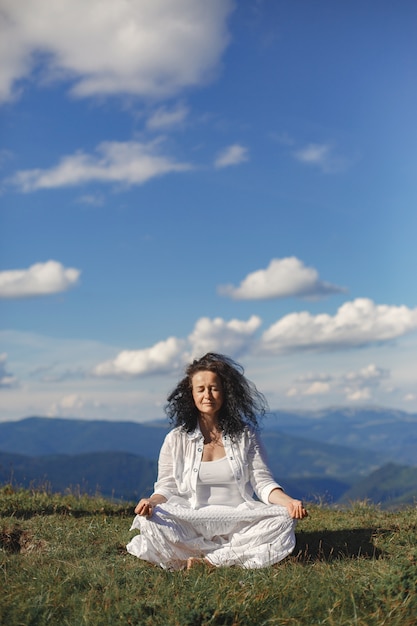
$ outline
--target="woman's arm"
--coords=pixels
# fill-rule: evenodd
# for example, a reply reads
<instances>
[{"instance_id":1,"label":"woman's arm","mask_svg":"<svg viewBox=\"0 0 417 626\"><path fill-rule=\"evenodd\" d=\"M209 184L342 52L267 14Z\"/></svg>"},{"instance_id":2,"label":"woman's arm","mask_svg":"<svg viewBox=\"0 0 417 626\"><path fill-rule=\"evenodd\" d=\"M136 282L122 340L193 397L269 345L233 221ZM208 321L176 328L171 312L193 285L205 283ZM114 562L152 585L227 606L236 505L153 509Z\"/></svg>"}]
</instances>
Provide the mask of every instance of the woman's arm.
<instances>
[{"instance_id":1,"label":"woman's arm","mask_svg":"<svg viewBox=\"0 0 417 626\"><path fill-rule=\"evenodd\" d=\"M243 453L245 457L249 470L249 478L251 485L257 496L263 502L268 504L270 493L275 489L281 489L281 485L275 481L273 476L268 466L266 456L266 452L259 435L255 432L249 429L246 433L244 439L245 449Z\"/></svg>"},{"instance_id":2,"label":"woman's arm","mask_svg":"<svg viewBox=\"0 0 417 626\"><path fill-rule=\"evenodd\" d=\"M297 500L292 498L288 495L281 489L276 488L271 491L269 495L269 501L271 504L280 505L286 507L289 514L293 519L302 519L308 515L307 509L306 511L301 500Z\"/></svg>"},{"instance_id":3,"label":"woman's arm","mask_svg":"<svg viewBox=\"0 0 417 626\"><path fill-rule=\"evenodd\" d=\"M178 492L173 469L174 462L173 439L172 431L166 437L162 445L159 456L158 465L158 476L155 485L155 491L150 497L141 499L135 508L135 514L143 516L148 516L152 515L153 510L156 505L166 502L172 495L176 495Z\"/></svg>"}]
</instances>

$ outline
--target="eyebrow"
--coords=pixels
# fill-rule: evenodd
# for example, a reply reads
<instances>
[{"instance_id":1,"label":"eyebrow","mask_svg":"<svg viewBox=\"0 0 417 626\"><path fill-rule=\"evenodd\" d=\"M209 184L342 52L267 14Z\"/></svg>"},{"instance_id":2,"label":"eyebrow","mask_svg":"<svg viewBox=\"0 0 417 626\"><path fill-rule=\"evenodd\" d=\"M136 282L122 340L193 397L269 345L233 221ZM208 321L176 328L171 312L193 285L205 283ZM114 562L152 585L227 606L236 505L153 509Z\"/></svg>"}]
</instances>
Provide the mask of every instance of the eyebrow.
<instances>
[{"instance_id":1,"label":"eyebrow","mask_svg":"<svg viewBox=\"0 0 417 626\"><path fill-rule=\"evenodd\" d=\"M200 389L204 389L206 386L207 385L198 385L195 387L194 388L198 390ZM212 388L217 388L220 386L217 384L210 384L209 386L208 384L207 387Z\"/></svg>"}]
</instances>

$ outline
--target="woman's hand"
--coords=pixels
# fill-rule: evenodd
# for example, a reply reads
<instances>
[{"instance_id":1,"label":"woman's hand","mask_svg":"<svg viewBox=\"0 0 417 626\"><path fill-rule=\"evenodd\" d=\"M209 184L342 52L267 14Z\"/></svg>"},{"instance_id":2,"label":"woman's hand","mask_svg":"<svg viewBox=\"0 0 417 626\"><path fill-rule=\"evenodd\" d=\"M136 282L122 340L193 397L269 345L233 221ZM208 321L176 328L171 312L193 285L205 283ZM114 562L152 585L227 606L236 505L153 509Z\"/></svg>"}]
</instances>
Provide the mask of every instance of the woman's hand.
<instances>
[{"instance_id":1,"label":"woman's hand","mask_svg":"<svg viewBox=\"0 0 417 626\"><path fill-rule=\"evenodd\" d=\"M143 516L148 516L152 515L153 507L150 498L144 498L139 501L139 502L135 508L134 512L138 515Z\"/></svg>"},{"instance_id":2,"label":"woman's hand","mask_svg":"<svg viewBox=\"0 0 417 626\"><path fill-rule=\"evenodd\" d=\"M286 507L289 514L291 518L296 519L302 519L307 517L308 513L303 504L301 500L294 499L284 493L282 489L275 488L271 492L269 496L269 503L274 504L280 505Z\"/></svg>"},{"instance_id":3,"label":"woman's hand","mask_svg":"<svg viewBox=\"0 0 417 626\"><path fill-rule=\"evenodd\" d=\"M304 507L302 501L298 500L289 500L285 505L287 509L290 516L294 519L302 519L308 516L308 512Z\"/></svg>"},{"instance_id":4,"label":"woman's hand","mask_svg":"<svg viewBox=\"0 0 417 626\"><path fill-rule=\"evenodd\" d=\"M158 494L154 494L149 498L142 498L137 505L134 510L137 515L150 517L152 515L154 507L159 504L166 502L166 498L163 496Z\"/></svg>"}]
</instances>

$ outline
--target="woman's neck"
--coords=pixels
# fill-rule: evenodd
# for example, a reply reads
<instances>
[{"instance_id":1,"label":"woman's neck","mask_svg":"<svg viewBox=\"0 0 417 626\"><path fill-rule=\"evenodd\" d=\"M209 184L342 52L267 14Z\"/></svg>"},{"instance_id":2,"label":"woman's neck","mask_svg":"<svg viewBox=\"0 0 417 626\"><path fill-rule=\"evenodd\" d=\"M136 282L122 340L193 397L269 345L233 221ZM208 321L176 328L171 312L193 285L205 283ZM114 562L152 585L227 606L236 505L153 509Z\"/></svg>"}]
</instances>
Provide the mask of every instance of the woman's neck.
<instances>
[{"instance_id":1,"label":"woman's neck","mask_svg":"<svg viewBox=\"0 0 417 626\"><path fill-rule=\"evenodd\" d=\"M221 433L218 422L217 418L214 416L200 415L199 420L199 426L205 440L209 441L218 440Z\"/></svg>"}]
</instances>

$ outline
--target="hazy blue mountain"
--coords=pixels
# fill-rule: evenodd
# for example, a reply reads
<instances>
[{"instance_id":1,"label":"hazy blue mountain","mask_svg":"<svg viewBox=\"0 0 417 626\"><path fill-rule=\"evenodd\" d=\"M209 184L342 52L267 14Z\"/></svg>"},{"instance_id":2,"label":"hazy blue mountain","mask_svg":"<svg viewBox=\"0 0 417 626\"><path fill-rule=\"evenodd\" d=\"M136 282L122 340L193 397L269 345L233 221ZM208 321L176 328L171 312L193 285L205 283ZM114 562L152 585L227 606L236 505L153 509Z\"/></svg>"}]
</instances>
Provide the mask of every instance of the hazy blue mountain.
<instances>
[{"instance_id":1,"label":"hazy blue mountain","mask_svg":"<svg viewBox=\"0 0 417 626\"><path fill-rule=\"evenodd\" d=\"M51 491L64 493L68 490L77 493L87 493L92 495L99 493L105 497L135 501L152 492L157 472L157 463L126 453L103 452L78 455L58 455L42 457L31 457L0 452L0 485L12 483L15 487L38 488L45 488ZM316 476L296 479L284 478L280 482L287 492L296 497L308 501L335 502L351 487L351 483L332 478Z\"/></svg>"},{"instance_id":2,"label":"hazy blue mountain","mask_svg":"<svg viewBox=\"0 0 417 626\"><path fill-rule=\"evenodd\" d=\"M300 436L323 443L347 446L357 450L368 450L381 453L391 461L401 464L417 465L417 415L397 410L385 409L376 407L358 408L345 408L341 407L309 412L294 412L276 411L264 419L264 430L277 430L295 436Z\"/></svg>"},{"instance_id":3,"label":"hazy blue mountain","mask_svg":"<svg viewBox=\"0 0 417 626\"><path fill-rule=\"evenodd\" d=\"M19 422L0 423L0 451L32 456L40 456L62 454L78 454L94 452L126 452L154 460L158 458L160 447L167 431L166 426L151 426L130 422L116 422L67 419L28 418ZM325 476L341 479L350 483L352 478L369 473L390 460L386 455L349 448L338 445L309 440L305 437L298 437L279 432L264 430L262 436L272 470L277 477L286 476Z\"/></svg>"},{"instance_id":4,"label":"hazy blue mountain","mask_svg":"<svg viewBox=\"0 0 417 626\"><path fill-rule=\"evenodd\" d=\"M102 420L89 420L31 417L20 421L0 423L0 451L33 456L60 454L78 454L92 452L101 452L114 451L127 452L150 459L157 459L162 442L168 430L168 424L149 425L131 422L113 422Z\"/></svg>"},{"instance_id":5,"label":"hazy blue mountain","mask_svg":"<svg viewBox=\"0 0 417 626\"><path fill-rule=\"evenodd\" d=\"M87 493L91 495L98 493L105 497L112 497L117 499L136 500L152 492L157 470L157 462L124 452L100 452L77 455L62 455L31 457L0 452L0 484L12 484L20 487L47 488L54 492L64 493L68 488L74 492Z\"/></svg>"},{"instance_id":6,"label":"hazy blue mountain","mask_svg":"<svg viewBox=\"0 0 417 626\"><path fill-rule=\"evenodd\" d=\"M264 435L270 431L278 431L294 436L334 445L341 445L359 449L381 452L389 460L402 464L417 465L417 415L395 410L372 407L354 409L341 407L309 412L274 411L265 418L262 425ZM157 454L168 425L165 420L144 423L97 421L90 421L75 419L41 418L32 417L15 422L0 422L0 450L33 455L60 453L72 454L91 451L107 451L108 441L112 441L112 450L127 451L152 458Z\"/></svg>"},{"instance_id":7,"label":"hazy blue mountain","mask_svg":"<svg viewBox=\"0 0 417 626\"><path fill-rule=\"evenodd\" d=\"M9 482L11 475L16 483L27 486L33 481L38 484L48 482L54 490L61 491L71 486L81 486L84 491L94 492L97 486L104 495L129 498L149 492L156 477L156 463L160 447L167 430L166 422L158 422L154 425L125 422L92 421L71 419L28 418L18 422L0 423L0 443L1 457L0 482ZM388 459L383 455L373 452L367 452L293 436L273 430L263 431L262 436L267 451L269 464L276 479L295 497L336 501L360 478L386 463Z\"/></svg>"},{"instance_id":8,"label":"hazy blue mountain","mask_svg":"<svg viewBox=\"0 0 417 626\"><path fill-rule=\"evenodd\" d=\"M276 477L285 476L301 478L317 476L336 478L345 482L351 483L360 477L368 474L387 462L387 457L377 452L362 450L339 445L324 443L300 437L296 437L280 432L265 431L262 437L266 450L270 467Z\"/></svg>"},{"instance_id":9,"label":"hazy blue mountain","mask_svg":"<svg viewBox=\"0 0 417 626\"><path fill-rule=\"evenodd\" d=\"M38 488L45 488L51 491L64 493L69 490L76 493L100 494L109 498L136 501L141 497L151 493L157 470L157 463L128 453L116 452L101 452L78 455L62 455L31 457L0 452L0 484L12 483L15 487ZM387 508L417 501L417 468L388 464L354 483L326 476L313 476L283 477L279 481L288 493L307 502L340 503L348 503L359 500L368 500Z\"/></svg>"},{"instance_id":10,"label":"hazy blue mountain","mask_svg":"<svg viewBox=\"0 0 417 626\"><path fill-rule=\"evenodd\" d=\"M291 478L285 478L279 481L287 493L289 493L292 497L300 499L306 502L310 502L326 504L333 504L337 503L352 485L349 481L344 481L332 478L328 478L323 476L309 477Z\"/></svg>"},{"instance_id":11,"label":"hazy blue mountain","mask_svg":"<svg viewBox=\"0 0 417 626\"><path fill-rule=\"evenodd\" d=\"M71 488L94 494L98 489L105 496L134 500L151 491L156 475L156 462L160 447L167 430L166 422L147 424L69 419L28 418L18 422L0 423L0 483L13 482L23 486L49 484L53 491L62 491ZM358 445L354 435L364 430L365 440L369 440L373 424L375 441L386 441L383 425L392 433L393 415L378 415L375 410L368 413L346 412L333 415L329 412L315 417L280 415L265 421L262 435L273 474L290 494L307 500L344 501L368 498L374 501L414 501L417 468L400 468L389 464L392 452L388 442L384 447L384 454L379 450L367 450ZM414 420L405 414L397 415L399 432L407 423L409 440L413 441ZM278 431L278 427L286 428L301 436ZM338 444L353 440L353 447ZM327 433L322 432L327 423Z\"/></svg>"},{"instance_id":12,"label":"hazy blue mountain","mask_svg":"<svg viewBox=\"0 0 417 626\"><path fill-rule=\"evenodd\" d=\"M345 492L341 498L341 502L346 503L353 501L368 499L377 504L381 504L385 507L394 507L412 502L417 503L417 467L402 466L391 463L383 466L358 482Z\"/></svg>"}]
</instances>

